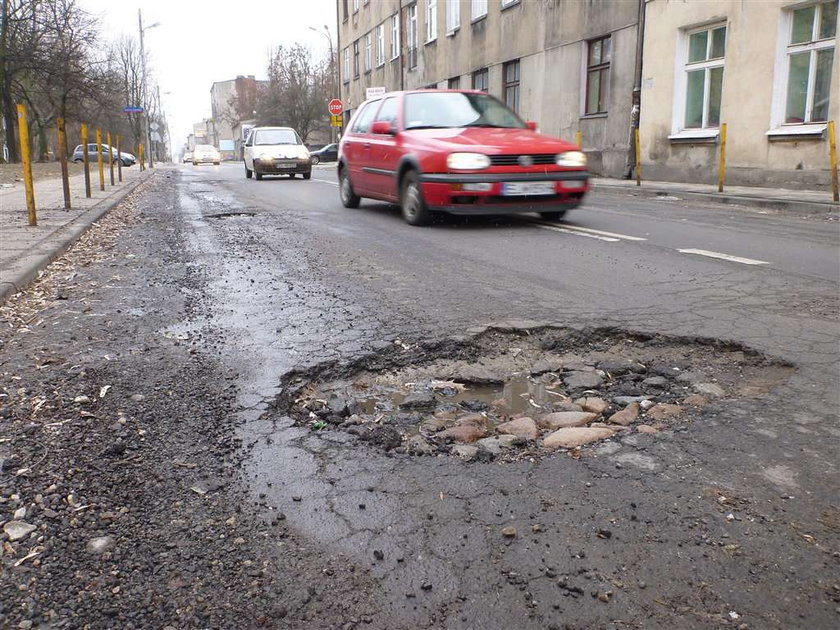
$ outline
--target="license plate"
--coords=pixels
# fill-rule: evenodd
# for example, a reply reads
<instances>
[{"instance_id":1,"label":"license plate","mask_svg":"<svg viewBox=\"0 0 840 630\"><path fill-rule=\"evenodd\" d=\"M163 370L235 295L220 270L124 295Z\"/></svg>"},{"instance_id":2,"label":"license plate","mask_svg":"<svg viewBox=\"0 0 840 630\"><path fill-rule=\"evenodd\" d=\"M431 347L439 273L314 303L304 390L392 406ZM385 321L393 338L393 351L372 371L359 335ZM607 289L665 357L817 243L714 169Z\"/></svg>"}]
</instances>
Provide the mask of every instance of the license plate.
<instances>
[{"instance_id":1,"label":"license plate","mask_svg":"<svg viewBox=\"0 0 840 630\"><path fill-rule=\"evenodd\" d=\"M287 169L291 169L296 167L296 163L294 162L277 162L276 165L278 168Z\"/></svg>"},{"instance_id":2,"label":"license plate","mask_svg":"<svg viewBox=\"0 0 840 630\"><path fill-rule=\"evenodd\" d=\"M566 189L579 189L584 187L586 183L585 180L565 180L560 182L561 188Z\"/></svg>"},{"instance_id":3,"label":"license plate","mask_svg":"<svg viewBox=\"0 0 840 630\"><path fill-rule=\"evenodd\" d=\"M505 182L502 186L502 194L506 196L552 195L555 194L555 183L550 181L548 182Z\"/></svg>"}]
</instances>

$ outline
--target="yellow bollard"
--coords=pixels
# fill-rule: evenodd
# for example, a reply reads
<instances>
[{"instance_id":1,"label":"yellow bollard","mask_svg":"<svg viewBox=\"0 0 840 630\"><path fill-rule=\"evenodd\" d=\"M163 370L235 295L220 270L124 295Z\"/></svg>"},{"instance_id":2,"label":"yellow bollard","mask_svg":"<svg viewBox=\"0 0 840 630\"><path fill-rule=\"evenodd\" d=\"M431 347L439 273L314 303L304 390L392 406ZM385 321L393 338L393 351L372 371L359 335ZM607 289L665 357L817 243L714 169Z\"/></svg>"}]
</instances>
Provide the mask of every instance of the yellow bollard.
<instances>
[{"instance_id":1,"label":"yellow bollard","mask_svg":"<svg viewBox=\"0 0 840 630\"><path fill-rule=\"evenodd\" d=\"M144 171L145 170L143 154L143 144L139 142L138 149L138 162L140 166L140 171Z\"/></svg>"},{"instance_id":2,"label":"yellow bollard","mask_svg":"<svg viewBox=\"0 0 840 630\"><path fill-rule=\"evenodd\" d=\"M28 213L28 222L30 226L37 226L37 221L35 203L30 147L27 118L25 105L21 104L17 104L17 109L19 129L20 148L22 159L23 174Z\"/></svg>"},{"instance_id":3,"label":"yellow bollard","mask_svg":"<svg viewBox=\"0 0 840 630\"><path fill-rule=\"evenodd\" d=\"M97 149L97 161L99 176L100 190L104 192L105 188L104 167L102 151L102 138L101 129L97 128L95 134Z\"/></svg>"},{"instance_id":4,"label":"yellow bollard","mask_svg":"<svg viewBox=\"0 0 840 630\"><path fill-rule=\"evenodd\" d=\"M641 185L641 156L640 137L639 128L636 126L634 135L635 143L635 159L636 181L636 185L639 186Z\"/></svg>"},{"instance_id":5,"label":"yellow bollard","mask_svg":"<svg viewBox=\"0 0 840 630\"><path fill-rule=\"evenodd\" d=\"M57 118L57 137L59 158L61 167L64 202L64 209L71 209L71 202L67 153L66 128L64 118Z\"/></svg>"},{"instance_id":6,"label":"yellow bollard","mask_svg":"<svg viewBox=\"0 0 840 630\"><path fill-rule=\"evenodd\" d=\"M723 192L724 188L726 161L727 123L722 123L720 126L720 150L718 176L718 192Z\"/></svg>"},{"instance_id":7,"label":"yellow bollard","mask_svg":"<svg viewBox=\"0 0 840 630\"><path fill-rule=\"evenodd\" d=\"M88 131L87 124L83 123L81 125L81 139L83 150L84 177L85 179L85 194L86 198L91 198L92 195L91 190L90 167L88 149Z\"/></svg>"},{"instance_id":8,"label":"yellow bollard","mask_svg":"<svg viewBox=\"0 0 840 630\"><path fill-rule=\"evenodd\" d=\"M830 159L830 166L832 175L833 191L833 200L836 202L840 201L840 186L838 183L838 162L837 147L834 121L828 121L828 128L829 149Z\"/></svg>"},{"instance_id":9,"label":"yellow bollard","mask_svg":"<svg viewBox=\"0 0 840 630\"><path fill-rule=\"evenodd\" d=\"M121 182L123 181L122 174L122 167L121 148L120 150L121 144L121 139L120 135L116 135L116 146L118 158L118 163L117 161L118 169L118 181Z\"/></svg>"},{"instance_id":10,"label":"yellow bollard","mask_svg":"<svg viewBox=\"0 0 840 630\"><path fill-rule=\"evenodd\" d=\"M576 133L575 137L575 141L578 147L582 149L582 134L580 130L579 129Z\"/></svg>"},{"instance_id":11,"label":"yellow bollard","mask_svg":"<svg viewBox=\"0 0 840 630\"><path fill-rule=\"evenodd\" d=\"M114 167L114 153L112 145L112 140L111 133L109 130L106 135L108 148L110 175L110 185L114 186L115 182Z\"/></svg>"}]
</instances>

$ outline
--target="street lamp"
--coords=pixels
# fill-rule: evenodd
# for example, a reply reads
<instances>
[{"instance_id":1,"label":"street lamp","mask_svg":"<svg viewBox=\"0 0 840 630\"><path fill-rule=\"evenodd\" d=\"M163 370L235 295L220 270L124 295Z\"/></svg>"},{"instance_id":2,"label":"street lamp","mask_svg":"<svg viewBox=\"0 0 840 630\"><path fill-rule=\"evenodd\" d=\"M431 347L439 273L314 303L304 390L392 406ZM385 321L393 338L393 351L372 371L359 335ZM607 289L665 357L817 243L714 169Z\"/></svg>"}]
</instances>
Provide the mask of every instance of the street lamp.
<instances>
[{"instance_id":1,"label":"street lamp","mask_svg":"<svg viewBox=\"0 0 840 630\"><path fill-rule=\"evenodd\" d=\"M331 84L330 89L333 90L333 94L330 98L340 98L338 87L338 83L335 71L335 56L333 50L333 45L330 31L327 25L324 25L322 31L312 26L307 27L312 31L323 35L328 39L330 59L330 74ZM335 128L331 127L331 135L334 141L333 132Z\"/></svg>"},{"instance_id":2,"label":"street lamp","mask_svg":"<svg viewBox=\"0 0 840 630\"><path fill-rule=\"evenodd\" d=\"M140 40L141 70L141 86L143 105L146 118L145 133L146 131L146 144L150 168L154 168L151 144L150 118L148 106L146 72L146 59L144 45L144 31L159 26L161 22L156 22L145 27L143 25L141 9L138 9L139 32Z\"/></svg>"}]
</instances>

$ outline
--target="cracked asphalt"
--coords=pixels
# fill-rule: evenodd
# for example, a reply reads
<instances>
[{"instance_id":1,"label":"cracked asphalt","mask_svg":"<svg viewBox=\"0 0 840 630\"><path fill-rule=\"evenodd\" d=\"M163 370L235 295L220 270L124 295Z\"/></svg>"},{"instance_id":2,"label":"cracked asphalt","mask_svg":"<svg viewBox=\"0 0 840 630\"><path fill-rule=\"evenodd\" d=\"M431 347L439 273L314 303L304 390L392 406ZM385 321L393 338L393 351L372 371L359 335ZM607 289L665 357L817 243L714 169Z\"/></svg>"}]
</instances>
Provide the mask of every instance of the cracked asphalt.
<instances>
[{"instance_id":1,"label":"cracked asphalt","mask_svg":"<svg viewBox=\"0 0 840 630\"><path fill-rule=\"evenodd\" d=\"M243 540L219 569L217 543L197 536L190 554L158 556L156 571L192 575L212 565L220 581L188 580L172 596L184 605L150 612L149 602L127 596L105 608L52 604L64 569L22 564L2 577L17 593L0 611L9 627L166 627L419 628L835 628L840 620L840 501L838 497L838 222L819 218L599 192L558 227L517 219L448 220L425 230L406 226L394 207L366 201L357 211L340 207L333 169L317 168L312 179L249 181L239 166L165 168L133 197L133 207L110 229L115 255L78 266L74 289L41 289L41 302L8 307L28 310L38 335L24 334L19 324L3 332L3 391L16 400L14 375L25 374L32 389L56 389L59 376L30 366L33 355L70 347L93 370L114 370L102 353L122 357L120 386L96 404L144 390L158 439L128 444L152 471L186 457L198 467L156 476L157 500L129 495L88 469L102 505L118 496L139 518L111 535L177 541L197 522L207 534L223 531L232 513ZM602 327L682 338L725 339L796 367L791 378L765 395L716 403L689 425L652 436L633 434L573 458L563 454L502 464L388 454L335 429L313 433L284 414L282 381L293 371L306 375L363 363L403 345L441 350L491 324L520 329L544 324L577 329ZM21 479L10 474L28 455L22 401L3 428L4 447L3 519L49 484L34 471ZM204 471L227 481L201 500L189 489ZM141 562L126 582L166 591ZM766 263L750 265L680 252L687 249L721 252ZM91 341L82 299L107 316ZM143 382L183 391L183 404L173 405ZM38 532L48 540L69 525L47 523ZM55 458L70 458L70 446L56 445ZM63 474L47 460L53 484ZM125 551L114 563L131 562L134 552ZM55 556L79 554L70 543ZM71 269L64 267L55 281L59 287ZM85 571L105 570L90 559ZM24 598L27 583L36 610Z\"/></svg>"}]
</instances>

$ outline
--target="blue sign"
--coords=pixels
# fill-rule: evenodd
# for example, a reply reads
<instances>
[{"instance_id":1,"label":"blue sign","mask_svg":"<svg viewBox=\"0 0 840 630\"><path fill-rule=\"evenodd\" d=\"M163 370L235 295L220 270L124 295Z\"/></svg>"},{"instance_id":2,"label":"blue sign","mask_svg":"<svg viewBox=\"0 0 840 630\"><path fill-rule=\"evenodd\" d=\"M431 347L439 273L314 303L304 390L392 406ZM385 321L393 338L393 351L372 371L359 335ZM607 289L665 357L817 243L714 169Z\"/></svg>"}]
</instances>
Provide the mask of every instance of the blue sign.
<instances>
[{"instance_id":1,"label":"blue sign","mask_svg":"<svg viewBox=\"0 0 840 630\"><path fill-rule=\"evenodd\" d=\"M123 108L123 112L126 113L143 113L145 109L141 106L127 106Z\"/></svg>"}]
</instances>

